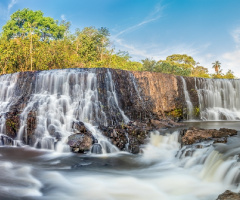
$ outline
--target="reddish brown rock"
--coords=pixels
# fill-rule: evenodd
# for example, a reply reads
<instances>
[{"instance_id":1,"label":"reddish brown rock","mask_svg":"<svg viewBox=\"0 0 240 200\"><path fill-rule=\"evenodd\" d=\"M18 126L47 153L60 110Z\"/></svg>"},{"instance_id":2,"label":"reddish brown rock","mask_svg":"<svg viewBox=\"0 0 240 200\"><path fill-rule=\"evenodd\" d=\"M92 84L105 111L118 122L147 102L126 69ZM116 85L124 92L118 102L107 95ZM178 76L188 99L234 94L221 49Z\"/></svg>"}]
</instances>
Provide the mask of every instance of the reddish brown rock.
<instances>
[{"instance_id":1,"label":"reddish brown rock","mask_svg":"<svg viewBox=\"0 0 240 200\"><path fill-rule=\"evenodd\" d=\"M189 145L206 140L212 139L216 142L225 143L227 142L227 138L225 137L236 135L237 133L237 131L232 129L222 129L218 130L214 129L206 129L188 128L190 129L185 129L181 131L180 136L181 134L181 143L184 145ZM223 139L218 139L221 138Z\"/></svg>"}]
</instances>

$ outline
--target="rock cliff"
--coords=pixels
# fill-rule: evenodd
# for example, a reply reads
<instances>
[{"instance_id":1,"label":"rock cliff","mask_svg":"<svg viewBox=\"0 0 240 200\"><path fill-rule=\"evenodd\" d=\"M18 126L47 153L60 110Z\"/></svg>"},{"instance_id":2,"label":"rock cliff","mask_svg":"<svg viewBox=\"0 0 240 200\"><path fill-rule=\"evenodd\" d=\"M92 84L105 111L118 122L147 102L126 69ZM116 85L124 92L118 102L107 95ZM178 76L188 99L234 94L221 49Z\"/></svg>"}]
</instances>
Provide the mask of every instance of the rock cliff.
<instances>
[{"instance_id":1,"label":"rock cliff","mask_svg":"<svg viewBox=\"0 0 240 200\"><path fill-rule=\"evenodd\" d=\"M139 152L139 145L143 144L150 131L157 128L170 127L177 125L173 122L186 119L187 113L187 107L184 95L182 78L177 76L166 74L147 72L133 72L102 68L95 69L74 69L28 72L22 72L11 75L4 75L0 77L5 85L2 89L0 97L2 104L8 99L7 104L0 108L1 118L1 125L2 131L11 138L20 140L25 144L34 145L40 148L45 145L49 148L54 145L46 145L46 135L53 137L55 142L61 140L65 133L72 134L72 123L75 121L89 123L98 127L106 137L110 138L111 142L121 150L127 150L131 152ZM199 103L194 78L185 78L187 85L187 89L194 108L198 108ZM12 85L11 94L8 85ZM199 117L197 111L195 117Z\"/></svg>"}]
</instances>

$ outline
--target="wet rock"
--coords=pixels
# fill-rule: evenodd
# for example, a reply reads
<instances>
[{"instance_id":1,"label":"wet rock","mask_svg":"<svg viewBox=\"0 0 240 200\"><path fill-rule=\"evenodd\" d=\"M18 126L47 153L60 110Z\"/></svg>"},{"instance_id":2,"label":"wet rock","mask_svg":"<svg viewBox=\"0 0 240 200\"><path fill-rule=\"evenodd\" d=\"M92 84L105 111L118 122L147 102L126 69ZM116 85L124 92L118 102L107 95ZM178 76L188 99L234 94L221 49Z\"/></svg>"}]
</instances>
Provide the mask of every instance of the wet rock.
<instances>
[{"instance_id":1,"label":"wet rock","mask_svg":"<svg viewBox=\"0 0 240 200\"><path fill-rule=\"evenodd\" d=\"M229 190L226 190L223 194L219 195L217 199L215 200L240 200L240 194L239 193L235 193Z\"/></svg>"},{"instance_id":2,"label":"wet rock","mask_svg":"<svg viewBox=\"0 0 240 200\"><path fill-rule=\"evenodd\" d=\"M86 133L87 132L87 128L85 126L83 122L79 121L74 121L72 127L75 131L77 131L81 133Z\"/></svg>"},{"instance_id":3,"label":"wet rock","mask_svg":"<svg viewBox=\"0 0 240 200\"><path fill-rule=\"evenodd\" d=\"M20 123L19 112L15 111L17 112L8 112L6 115L6 123L5 121L6 129L6 135L12 138L15 138L17 135L17 133L20 127Z\"/></svg>"},{"instance_id":4,"label":"wet rock","mask_svg":"<svg viewBox=\"0 0 240 200\"><path fill-rule=\"evenodd\" d=\"M91 149L93 141L92 137L86 134L78 133L80 134L74 134L69 136L68 139L68 143L67 143L71 148L73 152L81 152L83 153L85 151L89 151Z\"/></svg>"},{"instance_id":5,"label":"wet rock","mask_svg":"<svg viewBox=\"0 0 240 200\"><path fill-rule=\"evenodd\" d=\"M82 153L85 151L89 151L91 148L93 143L95 143L95 140L91 133L85 126L83 122L79 121L74 121L72 127L75 133L77 134L70 135L68 138L68 144L71 148L73 152L77 152Z\"/></svg>"},{"instance_id":6,"label":"wet rock","mask_svg":"<svg viewBox=\"0 0 240 200\"><path fill-rule=\"evenodd\" d=\"M218 130L214 129L200 129L192 127L191 128L182 130L180 133L181 139L181 143L184 145L189 145L206 140L214 140L215 143L225 143L227 142L227 138L226 137L230 136L237 135L237 131L232 129L222 129Z\"/></svg>"},{"instance_id":7,"label":"wet rock","mask_svg":"<svg viewBox=\"0 0 240 200\"><path fill-rule=\"evenodd\" d=\"M11 138L5 135L1 134L0 135L0 146L13 146L14 144L14 140Z\"/></svg>"}]
</instances>

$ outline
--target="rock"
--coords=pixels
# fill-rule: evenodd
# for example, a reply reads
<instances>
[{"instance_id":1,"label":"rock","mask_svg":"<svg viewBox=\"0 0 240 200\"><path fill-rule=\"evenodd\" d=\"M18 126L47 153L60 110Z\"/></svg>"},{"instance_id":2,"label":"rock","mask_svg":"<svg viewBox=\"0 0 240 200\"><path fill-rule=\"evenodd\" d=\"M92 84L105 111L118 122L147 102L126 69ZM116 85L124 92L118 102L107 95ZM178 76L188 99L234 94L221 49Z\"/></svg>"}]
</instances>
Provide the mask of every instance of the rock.
<instances>
[{"instance_id":1,"label":"rock","mask_svg":"<svg viewBox=\"0 0 240 200\"><path fill-rule=\"evenodd\" d=\"M222 129L218 130L214 129L204 129L192 128L188 128L190 129L185 129L180 132L181 139L181 143L184 145L189 145L206 140L208 140L213 139L215 143L226 143L227 141L227 136L232 136L237 134L237 131L232 129Z\"/></svg>"},{"instance_id":2,"label":"rock","mask_svg":"<svg viewBox=\"0 0 240 200\"><path fill-rule=\"evenodd\" d=\"M19 129L20 123L19 112L15 111L17 112L12 111L14 112L10 112L6 113L6 123L5 121L6 129L6 135L12 138L15 138L17 135L17 133Z\"/></svg>"},{"instance_id":3,"label":"rock","mask_svg":"<svg viewBox=\"0 0 240 200\"><path fill-rule=\"evenodd\" d=\"M215 200L240 200L240 194L239 193L235 193L229 190L226 190L223 194L219 195L217 199Z\"/></svg>"},{"instance_id":4,"label":"rock","mask_svg":"<svg viewBox=\"0 0 240 200\"><path fill-rule=\"evenodd\" d=\"M73 129L81 133L86 133L87 132L87 128L85 126L83 122L79 121L74 121L72 127Z\"/></svg>"},{"instance_id":5,"label":"rock","mask_svg":"<svg viewBox=\"0 0 240 200\"><path fill-rule=\"evenodd\" d=\"M13 139L5 135L1 134L0 135L0 146L13 146L14 144L14 143Z\"/></svg>"},{"instance_id":6,"label":"rock","mask_svg":"<svg viewBox=\"0 0 240 200\"><path fill-rule=\"evenodd\" d=\"M80 133L78 134L74 134L69 136L68 139L68 143L67 143L71 148L73 152L82 152L90 150L92 145L93 141L92 137L87 134Z\"/></svg>"}]
</instances>

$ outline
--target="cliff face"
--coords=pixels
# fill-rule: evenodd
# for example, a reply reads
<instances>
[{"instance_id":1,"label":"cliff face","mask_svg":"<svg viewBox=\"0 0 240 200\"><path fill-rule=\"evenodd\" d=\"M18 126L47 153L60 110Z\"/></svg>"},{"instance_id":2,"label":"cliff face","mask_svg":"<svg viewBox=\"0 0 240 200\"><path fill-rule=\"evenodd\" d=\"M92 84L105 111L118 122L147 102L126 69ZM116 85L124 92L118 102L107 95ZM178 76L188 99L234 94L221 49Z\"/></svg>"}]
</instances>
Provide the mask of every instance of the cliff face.
<instances>
[{"instance_id":1,"label":"cliff face","mask_svg":"<svg viewBox=\"0 0 240 200\"><path fill-rule=\"evenodd\" d=\"M30 145L34 145L40 148L51 148L52 141L60 140L64 136L74 133L74 128L72 123L78 123L82 122L96 126L108 137L115 146L122 150L127 149L131 152L139 152L139 145L143 144L150 130L154 128L168 127L174 125L173 119L175 121L186 119L188 109L185 98L182 78L173 75L147 72L132 72L102 68L97 69L75 69L57 70L38 72L24 72L11 75L5 75L0 77L1 81L4 83L0 97L1 104L0 108L1 116L0 127L3 133L13 138L16 138L26 144ZM185 78L188 93L194 108L199 106L198 97L195 87L195 82L194 78ZM92 138L99 138L96 134ZM134 121L131 125L130 121Z\"/></svg>"}]
</instances>

